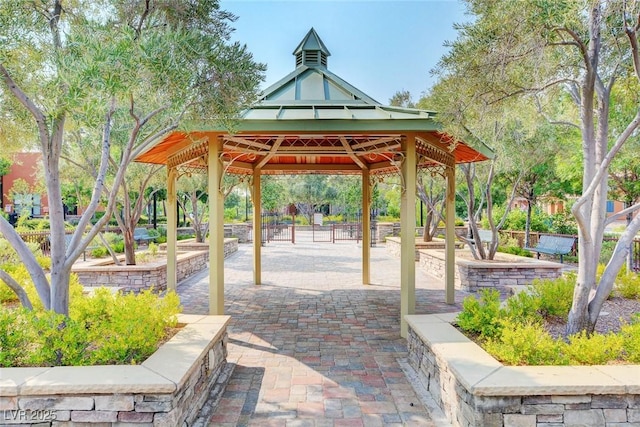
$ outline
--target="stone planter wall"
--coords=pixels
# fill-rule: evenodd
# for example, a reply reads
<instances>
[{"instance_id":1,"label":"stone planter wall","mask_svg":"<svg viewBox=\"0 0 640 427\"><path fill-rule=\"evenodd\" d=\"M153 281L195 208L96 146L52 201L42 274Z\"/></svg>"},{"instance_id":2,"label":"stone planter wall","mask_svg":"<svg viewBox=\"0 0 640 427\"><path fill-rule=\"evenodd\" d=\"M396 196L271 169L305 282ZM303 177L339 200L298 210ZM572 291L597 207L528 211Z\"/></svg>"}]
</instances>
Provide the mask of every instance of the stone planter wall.
<instances>
[{"instance_id":1,"label":"stone planter wall","mask_svg":"<svg viewBox=\"0 0 640 427\"><path fill-rule=\"evenodd\" d=\"M445 240L437 238L430 242L424 242L421 237L416 239L415 246L415 260L419 262L420 256L420 251L424 249L438 249L444 251L445 247ZM387 237L386 244L387 251L395 256L400 257L401 255L401 241L399 237ZM460 242L456 242L456 248L460 248L464 245Z\"/></svg>"},{"instance_id":2,"label":"stone planter wall","mask_svg":"<svg viewBox=\"0 0 640 427\"><path fill-rule=\"evenodd\" d=\"M559 277L562 271L562 265L558 263L500 253L498 260L489 261L485 260L476 260L459 257L456 252L455 287L467 291L475 292L484 288L495 287L505 287L519 285L529 285L535 278L552 279ZM425 249L427 250L419 250L419 265L430 274L438 278L445 279L445 256L444 251Z\"/></svg>"},{"instance_id":3,"label":"stone planter wall","mask_svg":"<svg viewBox=\"0 0 640 427\"><path fill-rule=\"evenodd\" d=\"M83 286L92 287L105 286L118 288L129 291L138 291L151 288L158 290L165 290L167 285L166 270L166 260L130 266L123 265L119 266L114 265L108 260L98 260L91 263L74 266L72 271L77 274L80 282ZM206 268L209 258L208 244L204 243L186 242L178 245L178 251L189 250L189 252L177 253L177 278L179 282ZM225 257L238 250L238 239L225 239Z\"/></svg>"},{"instance_id":4,"label":"stone planter wall","mask_svg":"<svg viewBox=\"0 0 640 427\"><path fill-rule=\"evenodd\" d=\"M408 340L409 362L453 426L504 427L567 427L571 426L594 427L635 427L640 425L640 365L576 366L504 366L454 328L450 323L456 315L406 315L409 326Z\"/></svg>"},{"instance_id":5,"label":"stone planter wall","mask_svg":"<svg viewBox=\"0 0 640 427\"><path fill-rule=\"evenodd\" d=\"M236 238L239 243L245 243L250 242L249 233L250 229L252 228L252 224L240 223L234 223L232 224L225 224L225 237L229 237ZM227 235L227 230L229 230L229 235Z\"/></svg>"},{"instance_id":6,"label":"stone planter wall","mask_svg":"<svg viewBox=\"0 0 640 427\"><path fill-rule=\"evenodd\" d=\"M47 426L89 426L95 424L101 426L161 426L171 427L191 425L210 393L222 392L224 383L227 379L223 373L226 365L227 349L227 326L230 316L202 316L188 315L180 317L180 321L189 323L141 365L68 367L21 368L0 368L0 425Z\"/></svg>"}]
</instances>

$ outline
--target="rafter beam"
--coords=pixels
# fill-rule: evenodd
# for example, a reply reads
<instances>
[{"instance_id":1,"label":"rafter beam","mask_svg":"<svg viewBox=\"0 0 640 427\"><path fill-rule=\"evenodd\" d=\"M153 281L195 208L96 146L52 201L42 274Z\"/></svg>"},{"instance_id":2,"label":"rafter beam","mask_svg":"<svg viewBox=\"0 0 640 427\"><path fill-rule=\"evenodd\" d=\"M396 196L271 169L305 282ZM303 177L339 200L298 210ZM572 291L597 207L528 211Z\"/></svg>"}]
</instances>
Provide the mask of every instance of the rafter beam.
<instances>
[{"instance_id":1,"label":"rafter beam","mask_svg":"<svg viewBox=\"0 0 640 427\"><path fill-rule=\"evenodd\" d=\"M206 155L208 152L208 139L205 139L198 142L193 143L170 156L167 160L167 168L174 168Z\"/></svg>"},{"instance_id":2,"label":"rafter beam","mask_svg":"<svg viewBox=\"0 0 640 427\"><path fill-rule=\"evenodd\" d=\"M267 164L268 161L277 153L280 146L284 140L284 136L279 136L271 147L270 152L265 155L256 165L255 168L260 169Z\"/></svg>"},{"instance_id":3,"label":"rafter beam","mask_svg":"<svg viewBox=\"0 0 640 427\"><path fill-rule=\"evenodd\" d=\"M258 148L262 150L270 150L271 146L268 144L262 143L244 138L239 137L235 136L225 136L224 139L225 144L228 142L232 142L238 144L243 144L252 147Z\"/></svg>"},{"instance_id":4,"label":"rafter beam","mask_svg":"<svg viewBox=\"0 0 640 427\"><path fill-rule=\"evenodd\" d=\"M343 146L347 152L349 156L360 168L364 170L367 169L367 165L361 160L356 156L349 143L344 136L340 136L340 140Z\"/></svg>"},{"instance_id":5,"label":"rafter beam","mask_svg":"<svg viewBox=\"0 0 640 427\"><path fill-rule=\"evenodd\" d=\"M360 172L362 168L360 168L355 165L346 165L342 164L338 165L306 164L290 164L270 165L268 164L261 170L266 171L333 171L356 172Z\"/></svg>"},{"instance_id":6,"label":"rafter beam","mask_svg":"<svg viewBox=\"0 0 640 427\"><path fill-rule=\"evenodd\" d=\"M449 167L455 167L455 158L452 153L446 151L420 138L416 138L416 147L418 154L428 158L435 162L443 165Z\"/></svg>"},{"instance_id":7,"label":"rafter beam","mask_svg":"<svg viewBox=\"0 0 640 427\"><path fill-rule=\"evenodd\" d=\"M391 136L387 137L383 137L373 140L368 141L353 145L351 149L357 150L380 144L386 144L390 142L397 141L399 142L400 138L399 136Z\"/></svg>"}]
</instances>

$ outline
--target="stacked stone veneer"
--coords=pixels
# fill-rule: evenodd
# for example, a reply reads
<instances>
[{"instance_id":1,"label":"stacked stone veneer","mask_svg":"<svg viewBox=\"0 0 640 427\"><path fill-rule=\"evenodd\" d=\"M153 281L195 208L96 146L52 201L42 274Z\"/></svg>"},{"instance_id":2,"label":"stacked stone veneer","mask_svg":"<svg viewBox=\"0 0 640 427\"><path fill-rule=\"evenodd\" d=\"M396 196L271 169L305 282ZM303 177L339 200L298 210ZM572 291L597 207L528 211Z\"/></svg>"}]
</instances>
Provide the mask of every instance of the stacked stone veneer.
<instances>
[{"instance_id":1,"label":"stacked stone veneer","mask_svg":"<svg viewBox=\"0 0 640 427\"><path fill-rule=\"evenodd\" d=\"M72 270L78 277L81 284L88 287L104 286L113 287L135 292L153 287L156 290L165 290L167 285L166 266L166 260L136 265L124 265L118 266L111 264L104 265L104 261L98 261L92 264L85 264L74 266ZM177 254L177 278L179 282L206 268L209 257L208 244L191 242L179 245L179 251L189 251ZM238 239L225 239L224 251L226 256L238 250Z\"/></svg>"},{"instance_id":2,"label":"stacked stone veneer","mask_svg":"<svg viewBox=\"0 0 640 427\"><path fill-rule=\"evenodd\" d=\"M230 237L236 238L239 243L246 243L250 241L250 232L252 225L244 223L234 223L232 224L225 224L225 233L228 227L230 233Z\"/></svg>"},{"instance_id":3,"label":"stacked stone veneer","mask_svg":"<svg viewBox=\"0 0 640 427\"><path fill-rule=\"evenodd\" d=\"M417 315L407 316L409 331L407 340L409 362L453 426L504 427L553 427L572 426L595 427L640 427L640 365L576 366L504 366L449 324L454 319L454 315Z\"/></svg>"},{"instance_id":4,"label":"stacked stone veneer","mask_svg":"<svg viewBox=\"0 0 640 427\"><path fill-rule=\"evenodd\" d=\"M227 353L227 327L229 316L189 316L181 316L180 321L190 322L141 365L32 368L0 368L0 425L15 425L64 427L97 425L102 426L160 426L173 427L190 425L196 417L205 400L213 394L222 392L226 379L225 369Z\"/></svg>"},{"instance_id":5,"label":"stacked stone veneer","mask_svg":"<svg viewBox=\"0 0 640 427\"><path fill-rule=\"evenodd\" d=\"M475 292L484 288L495 287L506 287L518 285L529 285L535 278L546 279L558 278L562 272L562 265L558 263L499 253L500 260L479 260L467 259L471 255L467 253L465 258L459 256L456 251L455 287L467 291ZM445 279L445 256L444 251L425 249L419 251L419 265L430 274L438 278Z\"/></svg>"},{"instance_id":6,"label":"stacked stone veneer","mask_svg":"<svg viewBox=\"0 0 640 427\"><path fill-rule=\"evenodd\" d=\"M415 241L415 260L418 261L420 260L420 251L426 249L434 249L443 251L446 247L446 243L445 240L437 238L432 241L428 242L424 242L421 237ZM386 242L386 247L388 252L395 256L400 257L401 255L401 242L400 238L396 237L387 237ZM456 242L456 247L458 248L462 247L462 243Z\"/></svg>"}]
</instances>

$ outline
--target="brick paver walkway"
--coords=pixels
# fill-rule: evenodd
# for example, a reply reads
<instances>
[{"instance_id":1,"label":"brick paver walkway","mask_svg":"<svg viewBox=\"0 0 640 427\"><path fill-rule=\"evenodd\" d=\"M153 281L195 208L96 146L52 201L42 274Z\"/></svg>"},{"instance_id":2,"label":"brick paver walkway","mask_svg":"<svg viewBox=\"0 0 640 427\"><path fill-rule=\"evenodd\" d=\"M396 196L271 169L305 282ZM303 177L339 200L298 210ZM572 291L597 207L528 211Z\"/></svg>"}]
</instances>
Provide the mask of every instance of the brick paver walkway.
<instances>
[{"instance_id":1,"label":"brick paver walkway","mask_svg":"<svg viewBox=\"0 0 640 427\"><path fill-rule=\"evenodd\" d=\"M229 329L228 361L234 370L220 401L206 403L196 425L235 426L434 426L433 421L399 364L406 356L406 341L399 336L400 285L400 260L389 254L383 245L372 248L372 285L361 285L361 245L354 243L314 243L299 235L296 243L270 243L263 248L262 286L252 285L252 245L240 245L239 251L225 260L225 313L232 317ZM443 282L428 275L416 268L416 314L459 310L464 293L457 294L457 306L444 305ZM208 314L208 272L203 272L178 286L185 313Z\"/></svg>"}]
</instances>

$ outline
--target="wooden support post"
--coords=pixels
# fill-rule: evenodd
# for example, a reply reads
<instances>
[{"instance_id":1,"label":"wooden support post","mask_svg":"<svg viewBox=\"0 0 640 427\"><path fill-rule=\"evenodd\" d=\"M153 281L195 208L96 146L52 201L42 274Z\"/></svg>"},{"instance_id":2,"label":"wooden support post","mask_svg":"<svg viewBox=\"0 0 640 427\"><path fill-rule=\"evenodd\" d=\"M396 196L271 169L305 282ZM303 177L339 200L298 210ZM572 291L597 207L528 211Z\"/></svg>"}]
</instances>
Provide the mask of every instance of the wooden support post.
<instances>
[{"instance_id":1,"label":"wooden support post","mask_svg":"<svg viewBox=\"0 0 640 427\"><path fill-rule=\"evenodd\" d=\"M401 336L406 338L408 333L408 325L404 316L415 313L415 246L416 210L415 206L416 196L417 166L416 139L414 134L408 134L402 143L402 150L405 155L401 170L404 185L401 197Z\"/></svg>"},{"instance_id":2,"label":"wooden support post","mask_svg":"<svg viewBox=\"0 0 640 427\"><path fill-rule=\"evenodd\" d=\"M257 285L261 285L261 257L262 235L261 186L261 169L254 169L253 174L253 190L252 194L253 214L253 262L254 284Z\"/></svg>"},{"instance_id":3,"label":"wooden support post","mask_svg":"<svg viewBox=\"0 0 640 427\"><path fill-rule=\"evenodd\" d=\"M455 304L455 166L447 166L446 171L446 194L445 207L446 213L445 224L446 228L445 237L445 245L446 249L445 254L445 302L448 304ZM481 243L479 237L476 237L476 241Z\"/></svg>"},{"instance_id":4,"label":"wooden support post","mask_svg":"<svg viewBox=\"0 0 640 427\"><path fill-rule=\"evenodd\" d=\"M210 138L209 142L208 161L208 185L209 203L210 207L209 212L209 258L210 262L209 277L209 313L212 315L224 315L224 196L220 187L222 181L223 167L220 157L222 150L222 141L218 138Z\"/></svg>"},{"instance_id":5,"label":"wooden support post","mask_svg":"<svg viewBox=\"0 0 640 427\"><path fill-rule=\"evenodd\" d=\"M176 191L178 173L176 167L168 168L167 181L167 205L168 203L167 221L167 289L175 291L177 287L177 199L177 189Z\"/></svg>"},{"instance_id":6,"label":"wooden support post","mask_svg":"<svg viewBox=\"0 0 640 427\"><path fill-rule=\"evenodd\" d=\"M362 278L363 284L370 284L370 255L371 239L370 216L370 201L371 197L370 180L370 173L369 169L363 169L362 174Z\"/></svg>"}]
</instances>

